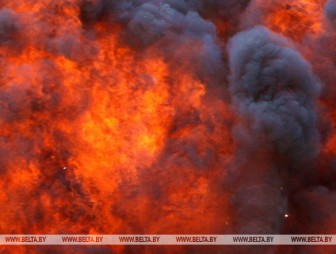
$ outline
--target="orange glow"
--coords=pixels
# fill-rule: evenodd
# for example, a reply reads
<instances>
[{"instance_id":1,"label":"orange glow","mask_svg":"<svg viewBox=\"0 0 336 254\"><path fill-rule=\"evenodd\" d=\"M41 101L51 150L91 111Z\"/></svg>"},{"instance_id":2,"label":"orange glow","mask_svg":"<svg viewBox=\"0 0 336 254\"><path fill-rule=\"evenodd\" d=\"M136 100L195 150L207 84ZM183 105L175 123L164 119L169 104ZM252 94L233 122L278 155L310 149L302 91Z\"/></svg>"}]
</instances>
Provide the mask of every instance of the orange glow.
<instances>
[{"instance_id":1,"label":"orange glow","mask_svg":"<svg viewBox=\"0 0 336 254\"><path fill-rule=\"evenodd\" d=\"M270 124L264 128L258 128L259 120L242 122L242 127L237 124L239 116L254 118L250 111L237 113L233 94L227 41L246 27L260 24L293 40L298 51L311 61L314 71L325 68L312 60L328 58L328 53L320 54L304 40L310 38L313 44L320 40L327 29L323 11L325 0L255 0L226 4L215 4L211 0L204 10L198 10L198 1L153 1L138 18L144 22L130 22L128 15L135 15L130 9L147 1L126 1L125 6L113 6L119 0L0 0L0 234L231 234L239 208L233 201L235 188L244 193L236 185L269 185L281 183L275 192L276 197L283 196L288 205L279 204L279 210L286 206L286 223L296 217L291 210L297 205L291 195L291 184L300 186L301 179L294 179L299 172L290 172L288 181L286 169L292 170L291 158L282 165L274 165L270 163L280 150L292 146L292 141L274 145L279 138L276 132L271 129L276 122L271 111L259 110L259 104L246 100L258 114L270 114L269 118L260 120L261 124ZM282 73L268 68L268 55L251 54L252 58L239 75L249 83L249 74L251 70L265 79L265 91L260 91L261 96L277 96L278 89L287 89L281 94L293 96L293 106L296 111L296 84L285 86L281 83L268 91L268 82L279 82L268 75ZM250 148L238 155L234 138L263 130L268 131L264 147L254 150L256 138L264 139L260 134L242 144ZM330 133L319 157L336 156L336 133ZM0 245L0 254L40 253L34 246L10 248ZM332 129L336 129L336 115L333 104L321 100ZM293 128L299 138L311 132L301 134L312 120L301 116ZM150 37L148 44L138 45L127 40L137 41L139 34ZM89 4L89 14L97 18L87 21L83 17L83 4ZM128 253L125 246L103 247L117 253ZM285 60L272 58L272 64L289 68ZM175 246L166 253L186 253L184 247ZM255 124L249 133L240 130L250 123ZM90 253L79 249L70 249L69 253ZM238 97L250 92L237 88ZM280 115L288 112L275 103ZM296 77L290 77L283 82L297 82ZM286 152L274 161L286 160ZM252 9L251 22L244 20ZM271 170L269 181L262 175ZM151 246L143 249L145 253L152 253ZM334 61L330 60L324 65L334 67ZM96 10L95 4L109 5ZM230 5L238 13L230 13ZM268 99L259 103L272 104ZM308 95L303 95L302 100L310 99ZM251 203L260 201L254 196ZM302 108L303 114L311 107ZM329 223L336 225L334 217ZM134 34L127 36L131 29ZM118 16L123 11L127 14ZM246 176L247 181L240 180Z\"/></svg>"},{"instance_id":2,"label":"orange glow","mask_svg":"<svg viewBox=\"0 0 336 254\"><path fill-rule=\"evenodd\" d=\"M1 100L0 141L8 160L2 160L5 168L0 181L0 202L5 205L1 210L0 232L5 233L131 233L166 233L177 232L210 233L215 226L220 233L227 223L228 198L226 193L217 194L213 187L219 185L234 149L229 127L224 120L232 121L232 116L227 105L217 97L208 93L206 85L191 72L175 72L172 63L154 50L149 50L142 56L120 42L120 25L101 21L91 27L90 35L85 34L79 15L79 1L40 0L36 1L0 1L2 8L10 8L21 29L14 34L22 44L1 44L0 53L6 60L0 63L1 95L10 97ZM194 146L202 158L213 157L208 166L194 161L191 154L186 153L184 146ZM162 198L160 202L153 196L151 188L157 188ZM170 152L172 157L162 164L165 154ZM168 147L175 142L179 143L171 152ZM193 223L197 217L207 218L197 223ZM174 127L175 121L181 121L180 127ZM224 121L218 123L219 114ZM12 98L13 90L19 92ZM119 246L116 251L124 251Z\"/></svg>"},{"instance_id":3,"label":"orange glow","mask_svg":"<svg viewBox=\"0 0 336 254\"><path fill-rule=\"evenodd\" d=\"M260 3L260 7L263 11L263 18L265 25L274 31L280 33L284 34L286 36L298 41L302 40L303 37L309 34L314 35L320 34L323 30L323 10L324 0L308 0L286 1L270 1L266 2L261 0L257 2Z\"/></svg>"}]
</instances>

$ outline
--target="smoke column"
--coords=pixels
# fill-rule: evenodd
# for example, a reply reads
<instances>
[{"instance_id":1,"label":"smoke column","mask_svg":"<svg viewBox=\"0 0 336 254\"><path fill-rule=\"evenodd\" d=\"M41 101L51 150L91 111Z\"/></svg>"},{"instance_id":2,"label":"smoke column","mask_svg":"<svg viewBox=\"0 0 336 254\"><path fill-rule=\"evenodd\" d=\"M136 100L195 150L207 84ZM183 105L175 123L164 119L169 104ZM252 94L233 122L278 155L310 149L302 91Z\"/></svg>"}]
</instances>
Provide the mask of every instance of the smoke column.
<instances>
[{"instance_id":1,"label":"smoke column","mask_svg":"<svg viewBox=\"0 0 336 254\"><path fill-rule=\"evenodd\" d=\"M243 172L241 178L247 189L246 194L256 195L256 197L247 196L240 202L242 206L248 205L253 198L261 200L251 207L241 208L247 211L243 219L238 219L238 223L247 226L252 223L251 231L242 229L243 233L259 233L266 232L274 234L280 232L281 219L285 212L281 199L281 193L275 189L281 190L280 175L287 175L286 172L304 170L305 164L316 156L319 142L316 124L315 106L319 87L312 74L310 66L304 60L291 46L286 39L269 31L263 27L259 26L249 31L240 33L231 40L229 48L231 75L231 85L230 89L236 110L241 118L241 123L235 131L238 146L237 151L238 163L242 163L241 168ZM265 227L258 228L258 218L265 222L270 221ZM258 210L262 210L263 216L258 215ZM246 215L254 217L246 219ZM264 198L263 195L271 195Z\"/></svg>"}]
</instances>

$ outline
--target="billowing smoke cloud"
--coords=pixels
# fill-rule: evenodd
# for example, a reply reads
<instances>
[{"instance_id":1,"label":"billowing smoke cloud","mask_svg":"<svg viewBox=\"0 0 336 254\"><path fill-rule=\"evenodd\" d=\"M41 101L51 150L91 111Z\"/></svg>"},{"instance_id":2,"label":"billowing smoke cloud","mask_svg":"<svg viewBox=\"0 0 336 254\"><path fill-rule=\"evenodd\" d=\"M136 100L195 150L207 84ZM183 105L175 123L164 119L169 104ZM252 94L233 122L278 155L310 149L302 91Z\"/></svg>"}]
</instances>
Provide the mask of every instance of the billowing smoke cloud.
<instances>
[{"instance_id":1,"label":"billowing smoke cloud","mask_svg":"<svg viewBox=\"0 0 336 254\"><path fill-rule=\"evenodd\" d=\"M319 87L309 65L299 54L286 39L271 32L264 28L259 26L247 32L240 33L231 40L229 48L230 56L231 82L231 92L240 116L247 121L247 123L254 135L243 135L243 140L248 144L260 146L254 142L259 139L263 146L275 152L282 157L288 158L292 163L301 161L316 155L316 146L318 139L315 122L316 118L315 105L319 91Z\"/></svg>"},{"instance_id":2,"label":"billowing smoke cloud","mask_svg":"<svg viewBox=\"0 0 336 254\"><path fill-rule=\"evenodd\" d=\"M287 212L286 203L285 188L290 188L290 182L286 182L288 176L295 172L305 170L305 164L316 158L319 148L319 137L316 126L316 102L319 92L319 85L312 73L311 67L285 38L274 33L261 26L258 26L248 31L240 33L230 41L229 48L231 79L230 91L232 95L234 108L240 118L240 122L235 131L235 138L238 146L233 174L237 174L236 190L234 194L234 205L237 210L236 226L239 233L271 233L276 234L281 232L284 218Z\"/></svg>"},{"instance_id":3,"label":"billowing smoke cloud","mask_svg":"<svg viewBox=\"0 0 336 254\"><path fill-rule=\"evenodd\" d=\"M325 12L326 15L329 20L334 24L335 24L336 14L336 1L334 0L328 0L326 3L324 8Z\"/></svg>"},{"instance_id":4,"label":"billowing smoke cloud","mask_svg":"<svg viewBox=\"0 0 336 254\"><path fill-rule=\"evenodd\" d=\"M19 19L15 13L14 13L9 9L2 9L0 12L0 38L1 44L5 44L10 42L11 40L12 44L14 39L15 39L15 35L17 35L21 28L20 24Z\"/></svg>"}]
</instances>

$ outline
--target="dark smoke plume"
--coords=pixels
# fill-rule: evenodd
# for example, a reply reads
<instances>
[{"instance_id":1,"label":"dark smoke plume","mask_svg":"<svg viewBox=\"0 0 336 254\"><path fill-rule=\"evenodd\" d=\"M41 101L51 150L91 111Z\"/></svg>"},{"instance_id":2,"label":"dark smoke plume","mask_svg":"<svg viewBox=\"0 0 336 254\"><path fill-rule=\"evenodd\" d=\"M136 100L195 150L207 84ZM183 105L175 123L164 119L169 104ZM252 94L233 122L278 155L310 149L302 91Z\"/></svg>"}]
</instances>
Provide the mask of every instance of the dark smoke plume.
<instances>
[{"instance_id":1,"label":"dark smoke plume","mask_svg":"<svg viewBox=\"0 0 336 254\"><path fill-rule=\"evenodd\" d=\"M305 170L305 165L315 158L319 149L319 137L316 126L316 102L319 92L319 86L312 73L311 67L294 48L288 40L268 30L264 27L259 26L248 31L240 33L233 38L229 44L231 79L230 91L232 95L234 108L240 118L240 123L235 129L235 138L238 146L235 160L234 173L238 175L234 197L234 204L237 210L236 224L238 233L263 233L276 234L281 232L286 208L286 196L282 194L284 186L290 185L287 178L292 172Z\"/></svg>"}]
</instances>

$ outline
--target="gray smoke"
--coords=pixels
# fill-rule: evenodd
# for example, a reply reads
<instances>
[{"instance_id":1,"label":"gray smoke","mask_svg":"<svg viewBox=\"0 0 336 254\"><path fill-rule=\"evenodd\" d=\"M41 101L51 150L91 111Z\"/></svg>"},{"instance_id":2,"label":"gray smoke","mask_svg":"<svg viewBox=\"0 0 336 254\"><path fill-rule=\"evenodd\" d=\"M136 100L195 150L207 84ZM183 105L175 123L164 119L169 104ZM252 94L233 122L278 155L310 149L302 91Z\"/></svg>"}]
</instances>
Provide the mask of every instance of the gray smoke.
<instances>
[{"instance_id":1,"label":"gray smoke","mask_svg":"<svg viewBox=\"0 0 336 254\"><path fill-rule=\"evenodd\" d=\"M243 128L239 139L250 146L257 146L261 145L292 163L297 163L315 156L317 152L318 136L315 123L316 118L315 105L319 92L319 85L314 77L310 66L291 45L286 39L269 31L263 27L259 26L251 30L236 35L231 41L229 47L231 75L231 93L238 113L249 128Z\"/></svg>"},{"instance_id":2,"label":"gray smoke","mask_svg":"<svg viewBox=\"0 0 336 254\"><path fill-rule=\"evenodd\" d=\"M335 24L336 18L336 1L334 0L327 0L327 2L326 2L324 10L327 17L333 24Z\"/></svg>"},{"instance_id":3,"label":"gray smoke","mask_svg":"<svg viewBox=\"0 0 336 254\"><path fill-rule=\"evenodd\" d=\"M18 35L22 27L20 23L19 15L13 12L9 9L4 8L0 10L0 44L4 45L8 45L11 43L13 44L14 41Z\"/></svg>"},{"instance_id":4,"label":"gray smoke","mask_svg":"<svg viewBox=\"0 0 336 254\"><path fill-rule=\"evenodd\" d=\"M316 126L315 104L319 93L319 85L312 73L311 67L285 38L272 32L261 26L258 26L248 31L242 32L233 37L229 44L229 59L231 74L231 80L230 91L232 95L234 108L240 118L240 122L235 131L235 138L238 145L233 174L236 176L236 188L233 200L237 213L237 232L242 233L280 233L286 209L286 197L283 186L287 185L285 176L293 171L304 170L303 164L314 159L318 152L319 137Z\"/></svg>"}]
</instances>

